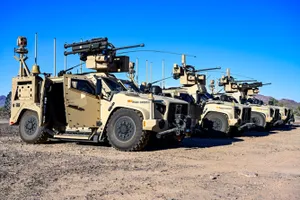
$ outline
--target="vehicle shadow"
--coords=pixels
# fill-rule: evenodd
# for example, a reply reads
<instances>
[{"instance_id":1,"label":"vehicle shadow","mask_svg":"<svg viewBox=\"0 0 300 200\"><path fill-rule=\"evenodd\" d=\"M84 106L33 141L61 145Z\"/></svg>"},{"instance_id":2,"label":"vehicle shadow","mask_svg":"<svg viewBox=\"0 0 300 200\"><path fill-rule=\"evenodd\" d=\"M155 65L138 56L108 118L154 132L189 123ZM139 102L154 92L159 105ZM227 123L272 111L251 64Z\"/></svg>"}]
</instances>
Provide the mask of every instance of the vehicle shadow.
<instances>
[{"instance_id":1,"label":"vehicle shadow","mask_svg":"<svg viewBox=\"0 0 300 200\"><path fill-rule=\"evenodd\" d=\"M94 146L105 147L109 147L111 146L107 143L103 142L97 142L81 140L70 140L58 139L54 139L53 138L49 139L46 143L47 144L59 144L68 143L66 144L71 143L76 143L77 145L88 146Z\"/></svg>"},{"instance_id":2,"label":"vehicle shadow","mask_svg":"<svg viewBox=\"0 0 300 200\"><path fill-rule=\"evenodd\" d=\"M158 141L158 142L147 147L147 151L157 151L171 149L187 148L188 149L208 148L220 146L230 145L236 142L240 142L245 140L238 138L205 138L195 137L191 137L189 138L184 138L179 144L175 142L174 143L162 141Z\"/></svg>"},{"instance_id":3,"label":"vehicle shadow","mask_svg":"<svg viewBox=\"0 0 300 200\"><path fill-rule=\"evenodd\" d=\"M184 138L181 142L177 142L173 141L172 142L158 139L153 142L152 142L142 151L159 151L163 150L174 149L185 148L189 150L190 149L207 148L221 146L230 145L236 142L240 142L245 140L238 138L207 138L192 137L188 138ZM69 140L65 140L51 139L46 142L46 144L55 144L72 143L76 143L77 145L84 146L91 146L105 147L112 148L110 144L103 142L96 143L92 142L83 141Z\"/></svg>"},{"instance_id":4,"label":"vehicle shadow","mask_svg":"<svg viewBox=\"0 0 300 200\"><path fill-rule=\"evenodd\" d=\"M281 125L283 126L278 126L273 128L272 130L281 131L290 131L298 128L299 126L300 128L300 125Z\"/></svg>"},{"instance_id":5,"label":"vehicle shadow","mask_svg":"<svg viewBox=\"0 0 300 200\"><path fill-rule=\"evenodd\" d=\"M272 130L270 131L248 131L243 133L240 137L265 137L271 135L269 134L274 134L278 132Z\"/></svg>"}]
</instances>

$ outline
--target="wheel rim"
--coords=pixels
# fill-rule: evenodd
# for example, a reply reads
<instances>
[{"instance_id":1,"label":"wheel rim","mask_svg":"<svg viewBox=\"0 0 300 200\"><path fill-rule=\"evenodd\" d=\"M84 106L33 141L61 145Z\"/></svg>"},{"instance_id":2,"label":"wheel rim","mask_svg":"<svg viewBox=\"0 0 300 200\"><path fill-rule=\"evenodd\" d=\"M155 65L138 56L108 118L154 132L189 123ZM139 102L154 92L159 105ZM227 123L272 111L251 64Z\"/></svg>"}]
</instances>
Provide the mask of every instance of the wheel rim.
<instances>
[{"instance_id":1,"label":"wheel rim","mask_svg":"<svg viewBox=\"0 0 300 200\"><path fill-rule=\"evenodd\" d=\"M116 122L114 129L115 134L117 139L124 142L130 140L133 136L136 131L136 127L134 122L130 117L124 116L122 117L120 117Z\"/></svg>"},{"instance_id":2,"label":"wheel rim","mask_svg":"<svg viewBox=\"0 0 300 200\"><path fill-rule=\"evenodd\" d=\"M253 119L252 117L252 122L257 125L260 125L260 119L258 117L254 117Z\"/></svg>"},{"instance_id":3,"label":"wheel rim","mask_svg":"<svg viewBox=\"0 0 300 200\"><path fill-rule=\"evenodd\" d=\"M212 129L218 131L220 131L222 128L222 121L220 119L216 118L214 119L212 119L213 124Z\"/></svg>"},{"instance_id":4,"label":"wheel rim","mask_svg":"<svg viewBox=\"0 0 300 200\"><path fill-rule=\"evenodd\" d=\"M36 118L34 117L30 117L25 121L24 126L24 130L27 135L32 135L36 132L38 123Z\"/></svg>"}]
</instances>

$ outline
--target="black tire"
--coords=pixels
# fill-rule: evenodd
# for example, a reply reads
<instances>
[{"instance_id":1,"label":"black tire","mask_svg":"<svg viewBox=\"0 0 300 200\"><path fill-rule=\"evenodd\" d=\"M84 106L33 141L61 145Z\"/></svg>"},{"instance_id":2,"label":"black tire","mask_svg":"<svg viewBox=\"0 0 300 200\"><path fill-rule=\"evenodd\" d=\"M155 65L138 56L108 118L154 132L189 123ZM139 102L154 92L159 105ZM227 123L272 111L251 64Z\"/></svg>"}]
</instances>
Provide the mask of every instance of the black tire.
<instances>
[{"instance_id":1,"label":"black tire","mask_svg":"<svg viewBox=\"0 0 300 200\"><path fill-rule=\"evenodd\" d=\"M25 111L25 112L21 117L21 119L19 125L19 130L20 136L23 141L27 143L34 144L38 144L46 142L48 138L48 134L47 133L42 131L42 127L39 126L39 121L37 113L33 111Z\"/></svg>"},{"instance_id":2,"label":"black tire","mask_svg":"<svg viewBox=\"0 0 300 200\"><path fill-rule=\"evenodd\" d=\"M123 151L139 151L143 150L148 143L150 134L146 131L143 131L142 126L143 117L139 112L129 109L122 108L113 113L108 123L106 131L108 140L111 146L118 150Z\"/></svg>"},{"instance_id":3,"label":"black tire","mask_svg":"<svg viewBox=\"0 0 300 200\"><path fill-rule=\"evenodd\" d=\"M251 112L251 122L255 124L258 129L265 129L266 127L266 121L264 115L260 113L256 112Z\"/></svg>"},{"instance_id":4,"label":"black tire","mask_svg":"<svg viewBox=\"0 0 300 200\"><path fill-rule=\"evenodd\" d=\"M215 134L222 134L226 136L231 137L227 116L221 113L217 113L211 112L204 117L203 122L203 126L206 131L211 132Z\"/></svg>"}]
</instances>

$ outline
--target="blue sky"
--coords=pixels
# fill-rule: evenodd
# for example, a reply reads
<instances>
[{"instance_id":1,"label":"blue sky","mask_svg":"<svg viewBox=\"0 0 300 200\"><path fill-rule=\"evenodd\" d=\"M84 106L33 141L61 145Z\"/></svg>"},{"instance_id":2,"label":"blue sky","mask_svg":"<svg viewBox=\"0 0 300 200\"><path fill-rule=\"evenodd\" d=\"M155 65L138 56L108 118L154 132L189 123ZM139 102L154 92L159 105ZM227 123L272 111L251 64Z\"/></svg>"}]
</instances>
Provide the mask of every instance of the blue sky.
<instances>
[{"instance_id":1,"label":"blue sky","mask_svg":"<svg viewBox=\"0 0 300 200\"><path fill-rule=\"evenodd\" d=\"M269 82L273 84L261 88L261 94L273 96L277 98L289 98L300 102L300 30L299 3L295 1L284 0L280 1L235 0L219 1L214 0L206 1L136 1L94 1L90 0L80 1L58 1L54 0L36 3L32 1L16 1L2 1L0 17L1 27L0 58L0 94L7 94L11 87L11 78L17 75L18 69L18 63L13 58L13 50L18 36L26 36L28 40L29 58L27 63L31 69L34 59L34 34L38 32L38 63L43 72L53 72L53 38L57 38L57 72L64 67L63 44L98 37L107 37L116 46L120 46L144 43L144 49L151 49L196 55L196 58L187 57L187 64L195 65L197 69L220 66L222 69L217 72L207 72L208 76L215 79L221 77L226 68L230 68L232 73L242 75L235 78L242 79L249 77L265 82ZM133 62L139 57L139 81L145 80L145 61L153 62L152 77L153 81L161 78L161 61L165 59L166 71L166 76L171 74L173 63L180 63L181 59L179 55L146 52L142 51L128 54ZM78 64L79 60L77 55L68 57L68 67ZM172 86L178 85L179 81L169 79L165 84Z\"/></svg>"}]
</instances>

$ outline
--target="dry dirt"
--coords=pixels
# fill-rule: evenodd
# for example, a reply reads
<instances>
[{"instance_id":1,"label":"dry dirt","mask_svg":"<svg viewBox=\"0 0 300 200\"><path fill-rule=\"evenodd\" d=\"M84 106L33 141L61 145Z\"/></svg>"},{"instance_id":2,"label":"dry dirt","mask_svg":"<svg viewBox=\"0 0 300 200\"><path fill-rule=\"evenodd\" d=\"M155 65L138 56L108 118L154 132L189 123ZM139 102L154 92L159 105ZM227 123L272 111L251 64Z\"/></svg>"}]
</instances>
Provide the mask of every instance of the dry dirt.
<instances>
[{"instance_id":1,"label":"dry dirt","mask_svg":"<svg viewBox=\"0 0 300 200\"><path fill-rule=\"evenodd\" d=\"M300 126L272 130L271 132L248 132L242 137L232 139L210 138L193 138L187 139L178 147L159 147L150 149L146 152L134 152L128 153L116 151L111 147L100 145L65 142L51 142L41 145L30 145L22 142L16 133L17 129L8 127L2 124L0 128L0 199L115 199L165 199L169 200L190 199L262 199L266 200L283 199L299 199L300 195Z\"/></svg>"}]
</instances>

